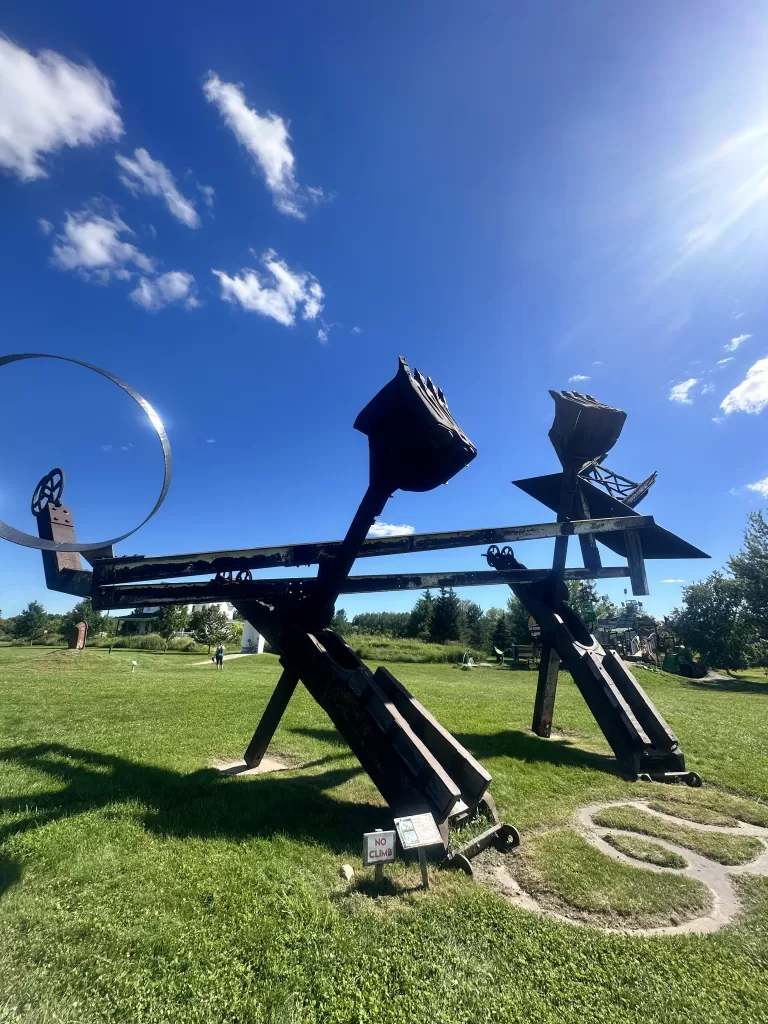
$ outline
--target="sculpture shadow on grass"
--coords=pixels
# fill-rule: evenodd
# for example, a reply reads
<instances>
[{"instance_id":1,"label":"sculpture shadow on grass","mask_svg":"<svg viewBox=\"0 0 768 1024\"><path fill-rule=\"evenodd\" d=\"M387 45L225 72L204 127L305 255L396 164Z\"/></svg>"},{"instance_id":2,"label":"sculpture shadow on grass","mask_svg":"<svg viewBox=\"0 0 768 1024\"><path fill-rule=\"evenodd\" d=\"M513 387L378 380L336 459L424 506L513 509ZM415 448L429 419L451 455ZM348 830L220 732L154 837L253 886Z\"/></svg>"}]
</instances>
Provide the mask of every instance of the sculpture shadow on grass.
<instances>
[{"instance_id":1,"label":"sculpture shadow on grass","mask_svg":"<svg viewBox=\"0 0 768 1024\"><path fill-rule=\"evenodd\" d=\"M323 771L287 778L285 773L234 779L223 776L215 769L205 769L186 775L161 767L131 761L120 757L55 743L0 749L0 761L45 773L57 787L56 791L0 798L0 843L17 834L74 815L130 802L143 806L138 819L149 832L171 838L249 839L283 835L294 841L321 844L337 855L358 846L363 832L388 827L386 807L334 799L329 793L362 772L360 766L327 768ZM0 853L0 895L19 879L22 870L15 860ZM14 818L3 826L3 814ZM324 757L313 763L322 768Z\"/></svg>"},{"instance_id":2,"label":"sculpture shadow on grass","mask_svg":"<svg viewBox=\"0 0 768 1024\"><path fill-rule=\"evenodd\" d=\"M613 775L622 775L616 760L612 755L586 750L574 745L570 738L553 737L549 739L543 739L532 733L519 730L506 730L494 733L454 733L454 738L481 762L493 757L506 757L530 763L540 762L559 767L586 767ZM335 729L309 728L294 728L292 732L314 740L319 740L334 746L346 745L343 739Z\"/></svg>"},{"instance_id":3,"label":"sculpture shadow on grass","mask_svg":"<svg viewBox=\"0 0 768 1024\"><path fill-rule=\"evenodd\" d=\"M734 677L732 678L706 678L695 680L684 679L682 685L700 690L715 692L729 692L768 695L768 682L752 682Z\"/></svg>"}]
</instances>

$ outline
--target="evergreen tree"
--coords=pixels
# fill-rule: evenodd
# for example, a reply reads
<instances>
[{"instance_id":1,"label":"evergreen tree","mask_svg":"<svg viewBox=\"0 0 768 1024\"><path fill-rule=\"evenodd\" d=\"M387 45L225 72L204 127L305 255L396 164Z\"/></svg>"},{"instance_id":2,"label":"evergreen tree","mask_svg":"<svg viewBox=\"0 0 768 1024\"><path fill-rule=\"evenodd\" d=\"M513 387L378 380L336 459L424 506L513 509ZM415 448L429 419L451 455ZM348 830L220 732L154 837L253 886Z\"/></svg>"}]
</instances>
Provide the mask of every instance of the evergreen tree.
<instances>
[{"instance_id":1,"label":"evergreen tree","mask_svg":"<svg viewBox=\"0 0 768 1024\"><path fill-rule=\"evenodd\" d=\"M502 612L496 622L493 633L493 646L504 654L511 646L513 642L510 637L509 630L508 615Z\"/></svg>"},{"instance_id":2,"label":"evergreen tree","mask_svg":"<svg viewBox=\"0 0 768 1024\"><path fill-rule=\"evenodd\" d=\"M344 637L349 631L350 625L345 609L337 609L331 621L330 628Z\"/></svg>"},{"instance_id":3,"label":"evergreen tree","mask_svg":"<svg viewBox=\"0 0 768 1024\"><path fill-rule=\"evenodd\" d=\"M532 638L529 627L529 614L517 596L511 595L508 600L506 617L508 644L531 644Z\"/></svg>"},{"instance_id":4,"label":"evergreen tree","mask_svg":"<svg viewBox=\"0 0 768 1024\"><path fill-rule=\"evenodd\" d=\"M484 653L488 651L489 640L488 621L481 607L468 599L461 602L461 606L464 617L467 642L471 648Z\"/></svg>"},{"instance_id":5,"label":"evergreen tree","mask_svg":"<svg viewBox=\"0 0 768 1024\"><path fill-rule=\"evenodd\" d=\"M410 614L407 629L407 637L428 641L431 639L431 629L435 603L430 590L426 590L414 606Z\"/></svg>"},{"instance_id":6,"label":"evergreen tree","mask_svg":"<svg viewBox=\"0 0 768 1024\"><path fill-rule=\"evenodd\" d=\"M464 630L464 622L460 599L452 588L441 588L438 597L435 601L430 633L431 642L442 643L461 642Z\"/></svg>"},{"instance_id":7,"label":"evergreen tree","mask_svg":"<svg viewBox=\"0 0 768 1024\"><path fill-rule=\"evenodd\" d=\"M728 564L730 571L741 586L750 619L755 630L764 640L768 640L768 521L760 510L750 513L742 550L736 555L730 558Z\"/></svg>"}]
</instances>

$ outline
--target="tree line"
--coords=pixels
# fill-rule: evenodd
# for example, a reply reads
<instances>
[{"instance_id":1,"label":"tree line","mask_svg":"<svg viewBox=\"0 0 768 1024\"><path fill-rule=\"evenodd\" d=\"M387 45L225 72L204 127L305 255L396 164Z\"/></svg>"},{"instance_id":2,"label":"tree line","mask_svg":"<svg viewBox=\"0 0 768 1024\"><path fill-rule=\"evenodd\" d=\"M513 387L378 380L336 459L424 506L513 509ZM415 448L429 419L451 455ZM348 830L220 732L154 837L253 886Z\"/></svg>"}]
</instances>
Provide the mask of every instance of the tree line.
<instances>
[{"instance_id":1,"label":"tree line","mask_svg":"<svg viewBox=\"0 0 768 1024\"><path fill-rule=\"evenodd\" d=\"M80 622L87 622L89 637L101 636L116 637L119 622L130 622L132 616L116 617L105 615L93 608L91 600L87 597L65 614L48 613L40 602L33 601L15 617L3 618L0 611L0 636L20 643L57 645L65 643L72 628ZM167 650L170 640L182 632L188 632L197 643L207 646L209 651L213 645L239 642L242 635L242 624L230 621L220 608L209 605L190 614L185 606L162 606L152 620L152 632L163 638Z\"/></svg>"}]
</instances>

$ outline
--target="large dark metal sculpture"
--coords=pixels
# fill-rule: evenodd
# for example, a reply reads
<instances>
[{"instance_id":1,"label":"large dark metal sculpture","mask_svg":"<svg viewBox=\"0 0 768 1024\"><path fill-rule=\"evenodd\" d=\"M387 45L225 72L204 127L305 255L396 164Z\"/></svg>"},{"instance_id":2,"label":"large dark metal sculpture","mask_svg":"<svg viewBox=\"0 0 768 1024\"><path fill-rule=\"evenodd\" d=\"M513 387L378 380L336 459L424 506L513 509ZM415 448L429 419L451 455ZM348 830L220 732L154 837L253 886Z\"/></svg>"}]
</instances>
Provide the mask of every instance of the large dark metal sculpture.
<instances>
[{"instance_id":1,"label":"large dark metal sculpture","mask_svg":"<svg viewBox=\"0 0 768 1024\"><path fill-rule=\"evenodd\" d=\"M401 359L396 376L363 408L354 425L369 441L369 484L343 541L151 557L114 555L111 545L86 554L94 571L83 570L77 552L95 547L76 543L72 511L62 505L63 473L57 469L39 483L34 504L48 587L81 596L88 594L99 609L227 600L266 637L279 656L284 670L244 756L251 767L261 762L291 696L300 680L330 717L397 816L429 811L436 817L446 849L449 823L463 820L484 806L498 822L488 787L492 777L384 667L372 672L329 625L339 594L507 583L540 625L544 651L532 728L541 736L549 736L560 662L569 670L625 771L662 780L699 780L686 769L676 738L617 654L604 651L566 600L565 580L630 577L634 594L647 593L644 557L706 557L702 552L657 526L651 516L640 516L633 507L651 487L653 476L639 485L601 466L620 434L627 414L572 392L551 392L557 408L550 437L563 469L559 474L518 481L516 485L556 511L558 522L387 538L366 537L394 490L427 491L450 479L473 460L477 452L451 416L442 391ZM358 557L451 548L487 544L488 571L349 576ZM549 537L556 539L552 569L527 569L504 543ZM253 579L253 570L318 564L318 576L298 579ZM472 844L468 857L492 842L504 848L518 842L514 827L497 825ZM569 536L579 536L585 568L565 568ZM602 566L597 541L626 558L628 566ZM167 489L171 456L163 442ZM187 577L212 575L210 581L190 581ZM162 423L152 421L163 441Z\"/></svg>"}]
</instances>

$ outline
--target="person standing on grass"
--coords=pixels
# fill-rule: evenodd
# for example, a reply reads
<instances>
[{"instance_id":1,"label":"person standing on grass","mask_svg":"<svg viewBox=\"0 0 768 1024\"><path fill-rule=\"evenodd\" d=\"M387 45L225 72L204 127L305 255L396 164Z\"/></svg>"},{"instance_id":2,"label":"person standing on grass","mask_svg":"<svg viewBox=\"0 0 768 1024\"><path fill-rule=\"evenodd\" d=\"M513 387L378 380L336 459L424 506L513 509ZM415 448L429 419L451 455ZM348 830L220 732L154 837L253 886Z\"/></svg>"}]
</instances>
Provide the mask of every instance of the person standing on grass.
<instances>
[{"instance_id":1,"label":"person standing on grass","mask_svg":"<svg viewBox=\"0 0 768 1024\"><path fill-rule=\"evenodd\" d=\"M224 652L224 648L223 644L219 644L215 652L215 658L216 666L217 670L223 669Z\"/></svg>"}]
</instances>

